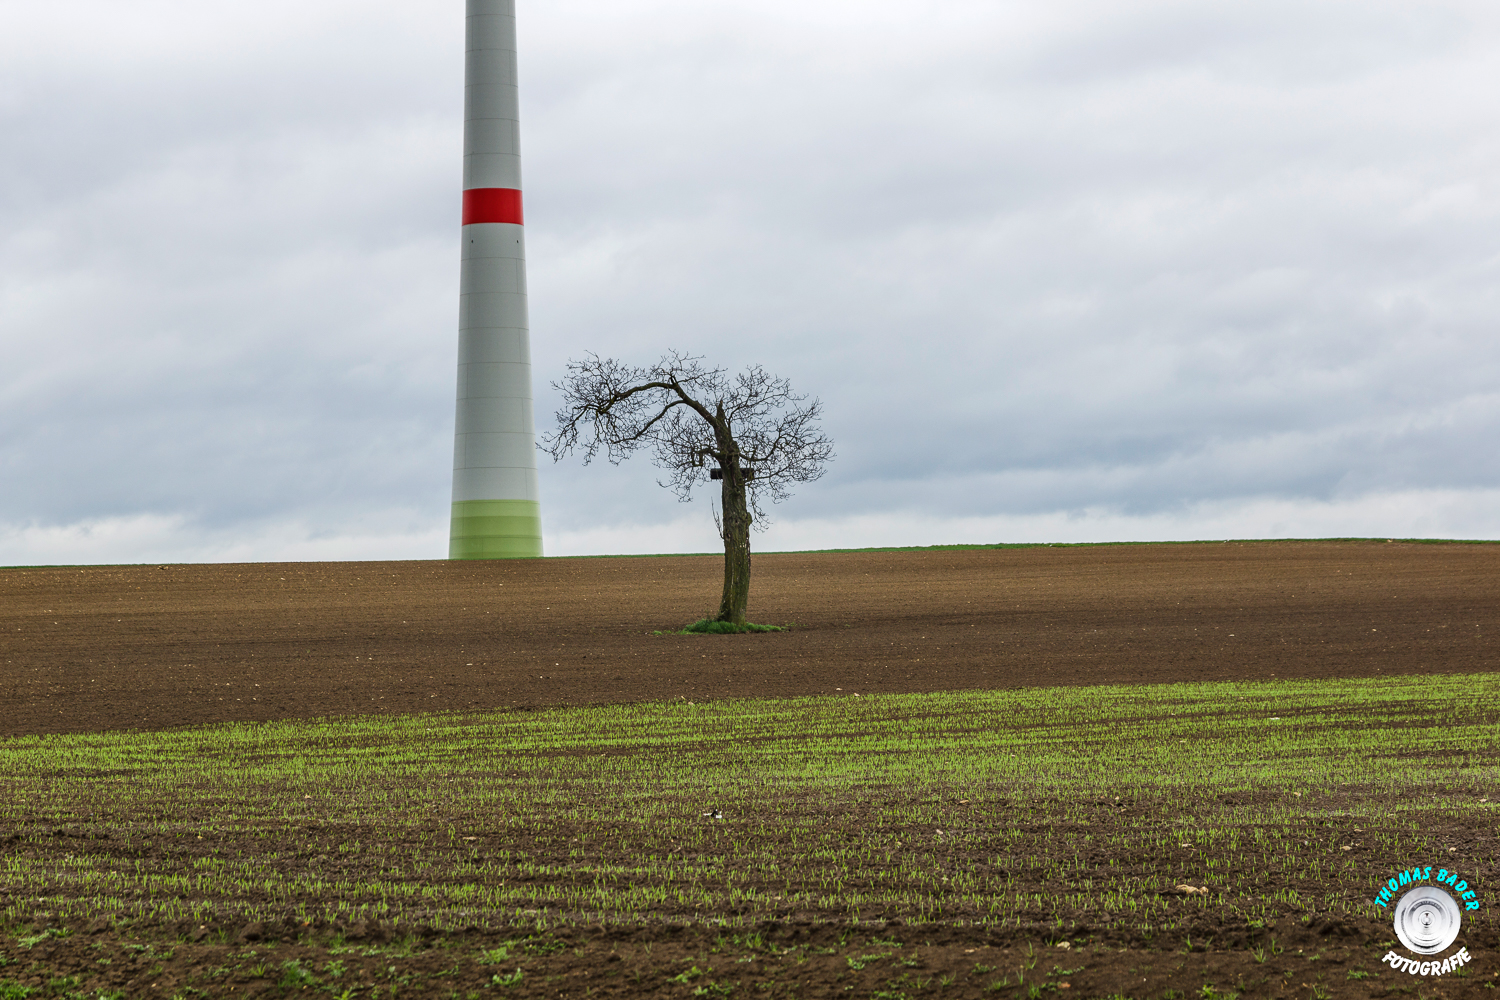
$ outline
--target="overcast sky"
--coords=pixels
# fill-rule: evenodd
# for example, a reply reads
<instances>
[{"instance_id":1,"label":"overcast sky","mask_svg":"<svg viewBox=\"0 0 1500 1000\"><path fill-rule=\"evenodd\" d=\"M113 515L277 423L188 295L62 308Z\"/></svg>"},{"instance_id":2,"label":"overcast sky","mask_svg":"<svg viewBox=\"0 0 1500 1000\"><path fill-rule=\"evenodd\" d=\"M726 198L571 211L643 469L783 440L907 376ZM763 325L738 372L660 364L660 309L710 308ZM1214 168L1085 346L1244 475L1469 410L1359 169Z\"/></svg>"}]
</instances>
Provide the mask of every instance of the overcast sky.
<instances>
[{"instance_id":1,"label":"overcast sky","mask_svg":"<svg viewBox=\"0 0 1500 1000\"><path fill-rule=\"evenodd\" d=\"M642 364L675 347L732 367L758 362L823 400L838 454L827 475L775 509L760 549L964 542L1366 535L1500 538L1500 9L1492 1L890 2L883 0L518 0L523 149L537 424L550 428L564 362L589 350ZM79 0L69 5L0 0L0 563L444 557L446 550L456 359L463 38L462 0ZM707 494L680 506L643 455L620 467L540 460L547 552L712 551L716 546Z\"/></svg>"}]
</instances>

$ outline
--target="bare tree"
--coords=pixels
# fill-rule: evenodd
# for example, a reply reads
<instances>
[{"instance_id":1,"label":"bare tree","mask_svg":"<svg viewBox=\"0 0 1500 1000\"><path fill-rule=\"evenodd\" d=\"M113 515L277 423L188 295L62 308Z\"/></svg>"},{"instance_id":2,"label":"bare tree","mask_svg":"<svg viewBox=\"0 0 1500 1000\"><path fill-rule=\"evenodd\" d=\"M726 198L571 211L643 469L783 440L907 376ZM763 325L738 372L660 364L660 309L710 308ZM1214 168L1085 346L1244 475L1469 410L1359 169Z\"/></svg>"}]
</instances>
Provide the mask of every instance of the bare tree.
<instances>
[{"instance_id":1,"label":"bare tree","mask_svg":"<svg viewBox=\"0 0 1500 1000\"><path fill-rule=\"evenodd\" d=\"M743 626L746 621L751 565L749 532L754 521L765 521L761 501L778 502L790 495L789 485L817 480L833 455L832 444L816 423L822 409L819 400L793 394L789 382L753 366L731 377L724 368L705 368L702 358L670 352L652 367L635 367L591 354L583 361L569 361L566 378L553 386L563 394L565 404L556 414L558 430L543 436L541 447L557 461L582 446L585 465L603 451L615 465L643 446L651 446L655 465L670 472L670 480L658 484L671 489L686 502L695 484L721 478L721 516L715 514L725 552L724 586L717 620Z\"/></svg>"}]
</instances>

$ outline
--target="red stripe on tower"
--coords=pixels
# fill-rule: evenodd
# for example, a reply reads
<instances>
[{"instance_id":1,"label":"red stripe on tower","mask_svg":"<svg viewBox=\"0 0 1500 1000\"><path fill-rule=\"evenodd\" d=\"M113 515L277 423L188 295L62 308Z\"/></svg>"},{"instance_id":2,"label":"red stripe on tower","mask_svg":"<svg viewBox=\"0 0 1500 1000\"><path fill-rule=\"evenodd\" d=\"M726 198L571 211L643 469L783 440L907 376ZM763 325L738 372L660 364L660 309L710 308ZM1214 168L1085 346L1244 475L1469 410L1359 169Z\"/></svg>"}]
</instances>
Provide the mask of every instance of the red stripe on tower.
<instances>
[{"instance_id":1,"label":"red stripe on tower","mask_svg":"<svg viewBox=\"0 0 1500 1000\"><path fill-rule=\"evenodd\" d=\"M523 224L522 195L521 190L509 188L476 188L463 191L462 216L462 225L493 223Z\"/></svg>"}]
</instances>

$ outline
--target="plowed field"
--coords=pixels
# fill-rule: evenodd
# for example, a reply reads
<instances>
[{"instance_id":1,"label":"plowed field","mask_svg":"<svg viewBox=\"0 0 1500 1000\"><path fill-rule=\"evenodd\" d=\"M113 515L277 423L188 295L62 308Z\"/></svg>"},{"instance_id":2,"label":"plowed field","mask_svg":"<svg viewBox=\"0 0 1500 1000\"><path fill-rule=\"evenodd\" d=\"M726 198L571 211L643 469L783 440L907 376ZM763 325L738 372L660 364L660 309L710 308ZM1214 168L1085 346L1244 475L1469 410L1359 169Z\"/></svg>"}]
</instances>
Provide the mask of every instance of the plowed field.
<instances>
[{"instance_id":1,"label":"plowed field","mask_svg":"<svg viewBox=\"0 0 1500 1000\"><path fill-rule=\"evenodd\" d=\"M757 555L750 618L790 630L740 636L668 635L715 606L722 562L713 556L516 561L17 568L0 571L0 997L664 997L1150 997L1490 997L1500 977L1500 944L1487 887L1500 870L1496 625L1500 625L1500 545L1283 542ZM1407 864L1447 865L1482 891L1442 970L1395 971L1380 960L1395 943L1389 920L1364 901ZM1251 684L1064 696L1048 691L911 703L871 695L1221 681ZM196 730L206 724L351 717L328 724ZM623 715L521 710L663 702ZM736 712L728 699L841 696ZM1410 683L1411 676L1470 675L1439 684Z\"/></svg>"},{"instance_id":2,"label":"plowed field","mask_svg":"<svg viewBox=\"0 0 1500 1000\"><path fill-rule=\"evenodd\" d=\"M788 633L706 638L650 634L679 628L717 607L721 557L587 558L483 562L397 562L79 567L0 570L0 735L158 728L214 722L360 714L851 692L908 692L1092 684L1479 672L1500 666L1500 545L1369 543L1216 543L765 555L755 556L751 619L798 626Z\"/></svg>"}]
</instances>

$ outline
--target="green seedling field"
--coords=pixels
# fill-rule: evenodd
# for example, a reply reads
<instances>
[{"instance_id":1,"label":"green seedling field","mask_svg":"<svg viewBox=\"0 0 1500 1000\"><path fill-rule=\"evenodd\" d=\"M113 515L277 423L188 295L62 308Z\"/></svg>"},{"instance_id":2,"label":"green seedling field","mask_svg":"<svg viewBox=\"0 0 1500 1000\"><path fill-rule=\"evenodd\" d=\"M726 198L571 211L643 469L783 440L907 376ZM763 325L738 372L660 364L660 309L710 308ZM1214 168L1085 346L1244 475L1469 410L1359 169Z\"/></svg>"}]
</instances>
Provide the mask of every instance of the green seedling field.
<instances>
[{"instance_id":1,"label":"green seedling field","mask_svg":"<svg viewBox=\"0 0 1500 1000\"><path fill-rule=\"evenodd\" d=\"M1343 681L1082 688L690 704L682 702L467 715L331 719L142 733L15 738L0 742L0 913L12 928L95 918L229 925L268 919L344 927L362 921L421 928L551 927L656 922L748 926L767 919L857 925L888 921L1146 936L1262 923L1289 916L1380 917L1371 900L1384 878L1412 865L1445 865L1463 874L1485 905L1469 919L1488 924L1500 787L1500 677L1480 675Z\"/></svg>"}]
</instances>

